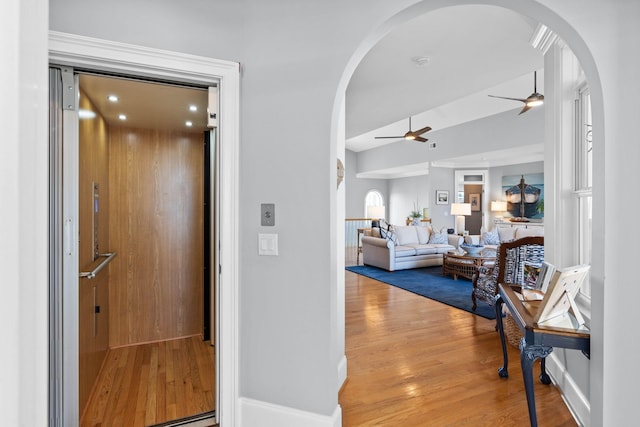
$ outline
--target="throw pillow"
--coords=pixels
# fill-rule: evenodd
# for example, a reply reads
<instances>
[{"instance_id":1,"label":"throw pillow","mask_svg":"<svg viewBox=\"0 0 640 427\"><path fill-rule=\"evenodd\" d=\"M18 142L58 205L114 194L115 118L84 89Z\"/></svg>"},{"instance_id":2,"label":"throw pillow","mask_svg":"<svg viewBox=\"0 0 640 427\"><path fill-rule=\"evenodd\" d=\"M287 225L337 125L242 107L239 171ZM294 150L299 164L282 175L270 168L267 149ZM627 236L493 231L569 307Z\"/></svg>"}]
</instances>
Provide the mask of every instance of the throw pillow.
<instances>
[{"instance_id":1,"label":"throw pillow","mask_svg":"<svg viewBox=\"0 0 640 427\"><path fill-rule=\"evenodd\" d=\"M484 232L481 237L480 243L484 245L498 245L500 242L500 238L498 234L497 230L495 230L488 232Z\"/></svg>"},{"instance_id":2,"label":"throw pillow","mask_svg":"<svg viewBox=\"0 0 640 427\"><path fill-rule=\"evenodd\" d=\"M417 226L416 229L418 237L418 243L421 244L427 244L429 240L429 237L432 231L430 226Z\"/></svg>"},{"instance_id":3,"label":"throw pillow","mask_svg":"<svg viewBox=\"0 0 640 427\"><path fill-rule=\"evenodd\" d=\"M497 229L499 236L500 243L501 242L507 242L515 239L515 228L509 227L501 227Z\"/></svg>"},{"instance_id":4,"label":"throw pillow","mask_svg":"<svg viewBox=\"0 0 640 427\"><path fill-rule=\"evenodd\" d=\"M386 230L383 228L380 229L380 233L382 238L393 241L396 246L398 242L397 236L393 228L394 227L390 225Z\"/></svg>"},{"instance_id":5,"label":"throw pillow","mask_svg":"<svg viewBox=\"0 0 640 427\"><path fill-rule=\"evenodd\" d=\"M409 226L395 225L393 228L394 232L397 237L397 245L415 245L419 244L418 234L416 230L417 230L418 226Z\"/></svg>"},{"instance_id":6,"label":"throw pillow","mask_svg":"<svg viewBox=\"0 0 640 427\"><path fill-rule=\"evenodd\" d=\"M448 240L448 238L446 233L441 233L435 232L430 235L430 236L428 244L447 244Z\"/></svg>"}]
</instances>

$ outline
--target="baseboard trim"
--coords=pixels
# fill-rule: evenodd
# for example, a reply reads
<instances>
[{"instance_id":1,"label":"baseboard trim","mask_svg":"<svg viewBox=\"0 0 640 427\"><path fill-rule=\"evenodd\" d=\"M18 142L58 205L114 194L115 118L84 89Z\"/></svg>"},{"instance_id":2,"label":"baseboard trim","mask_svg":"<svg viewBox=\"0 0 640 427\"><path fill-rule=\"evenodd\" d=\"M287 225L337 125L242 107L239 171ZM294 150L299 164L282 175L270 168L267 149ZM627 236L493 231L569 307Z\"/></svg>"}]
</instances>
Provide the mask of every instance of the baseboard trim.
<instances>
[{"instance_id":1,"label":"baseboard trim","mask_svg":"<svg viewBox=\"0 0 640 427\"><path fill-rule=\"evenodd\" d=\"M322 415L279 405L242 397L239 399L240 419L240 427L297 427L301 426L310 427L340 427L342 423L341 412L341 408L338 404L331 416Z\"/></svg>"},{"instance_id":2,"label":"baseboard trim","mask_svg":"<svg viewBox=\"0 0 640 427\"><path fill-rule=\"evenodd\" d=\"M590 403L588 399L577 386L573 379L566 370L555 353L551 353L546 359L546 369L548 373L552 378L554 383L558 386L561 391L563 400L574 417L579 426L590 427Z\"/></svg>"},{"instance_id":3,"label":"baseboard trim","mask_svg":"<svg viewBox=\"0 0 640 427\"><path fill-rule=\"evenodd\" d=\"M339 391L341 391L345 384L347 379L347 359L345 354L341 359L338 364L338 377Z\"/></svg>"}]
</instances>

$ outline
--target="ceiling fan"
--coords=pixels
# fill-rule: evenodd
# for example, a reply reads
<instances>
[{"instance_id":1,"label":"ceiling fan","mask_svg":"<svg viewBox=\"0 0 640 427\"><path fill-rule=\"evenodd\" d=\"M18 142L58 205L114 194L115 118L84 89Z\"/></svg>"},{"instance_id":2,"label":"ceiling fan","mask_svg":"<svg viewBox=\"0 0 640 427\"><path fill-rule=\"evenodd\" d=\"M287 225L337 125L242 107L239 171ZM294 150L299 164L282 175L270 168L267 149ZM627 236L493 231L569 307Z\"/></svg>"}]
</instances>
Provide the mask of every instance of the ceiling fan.
<instances>
[{"instance_id":1,"label":"ceiling fan","mask_svg":"<svg viewBox=\"0 0 640 427\"><path fill-rule=\"evenodd\" d=\"M487 96L498 98L523 102L525 104L524 108L520 111L519 115L529 110L530 108L538 106L543 104L544 100L544 95L537 93L537 89L536 85L537 85L536 71L534 71L534 92L530 96L525 99L517 98L512 98L499 96L489 95Z\"/></svg>"},{"instance_id":2,"label":"ceiling fan","mask_svg":"<svg viewBox=\"0 0 640 427\"><path fill-rule=\"evenodd\" d=\"M402 138L408 140L413 140L421 142L425 142L429 140L421 136L421 135L431 130L432 128L428 126L414 131L411 130L411 117L409 117L409 131L404 134L405 135L399 136L391 136L375 137L375 139L400 139Z\"/></svg>"}]
</instances>

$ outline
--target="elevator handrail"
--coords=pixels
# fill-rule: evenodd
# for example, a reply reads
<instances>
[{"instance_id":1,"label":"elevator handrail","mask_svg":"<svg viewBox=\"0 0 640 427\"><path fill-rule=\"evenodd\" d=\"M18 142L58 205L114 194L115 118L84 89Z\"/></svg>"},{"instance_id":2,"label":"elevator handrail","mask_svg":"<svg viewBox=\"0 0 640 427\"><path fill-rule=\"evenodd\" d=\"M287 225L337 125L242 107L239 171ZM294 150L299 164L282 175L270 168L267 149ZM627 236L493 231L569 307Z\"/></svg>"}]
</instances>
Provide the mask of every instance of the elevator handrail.
<instances>
[{"instance_id":1,"label":"elevator handrail","mask_svg":"<svg viewBox=\"0 0 640 427\"><path fill-rule=\"evenodd\" d=\"M117 254L116 252L100 254L99 253L98 257L107 257L90 272L80 272L79 276L82 278L93 279Z\"/></svg>"}]
</instances>

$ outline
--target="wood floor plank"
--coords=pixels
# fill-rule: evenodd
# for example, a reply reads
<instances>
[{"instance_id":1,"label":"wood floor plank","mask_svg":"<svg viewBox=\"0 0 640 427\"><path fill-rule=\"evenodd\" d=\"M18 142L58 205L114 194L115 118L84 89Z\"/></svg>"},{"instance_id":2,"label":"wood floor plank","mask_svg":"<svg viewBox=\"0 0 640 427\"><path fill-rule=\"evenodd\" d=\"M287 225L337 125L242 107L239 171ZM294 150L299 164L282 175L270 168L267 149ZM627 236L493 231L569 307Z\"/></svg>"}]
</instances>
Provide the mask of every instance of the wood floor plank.
<instances>
[{"instance_id":1,"label":"wood floor plank","mask_svg":"<svg viewBox=\"0 0 640 427\"><path fill-rule=\"evenodd\" d=\"M346 351L348 362L348 378L339 396L344 427L380 426L521 426L529 424L518 349L509 346L509 379L498 378L497 370L502 364L502 353L495 322L347 271L345 289ZM540 426L564 427L576 425L557 388L536 382L535 387L538 420ZM539 369L536 365L535 377Z\"/></svg>"},{"instance_id":2,"label":"wood floor plank","mask_svg":"<svg viewBox=\"0 0 640 427\"><path fill-rule=\"evenodd\" d=\"M145 425L151 425L157 423L157 419L156 415L158 412L157 404L158 386L158 373L159 345L154 345L151 349L151 354L149 366L149 375L148 386L145 395L145 400L144 404L147 408L144 412L144 421Z\"/></svg>"},{"instance_id":3,"label":"wood floor plank","mask_svg":"<svg viewBox=\"0 0 640 427\"><path fill-rule=\"evenodd\" d=\"M215 397L210 389L202 387L203 380L214 382L215 355L209 342L205 342L199 337L191 337L182 339L113 349L109 351L106 360L84 414L81 426L147 426L215 410Z\"/></svg>"}]
</instances>

